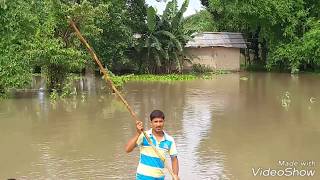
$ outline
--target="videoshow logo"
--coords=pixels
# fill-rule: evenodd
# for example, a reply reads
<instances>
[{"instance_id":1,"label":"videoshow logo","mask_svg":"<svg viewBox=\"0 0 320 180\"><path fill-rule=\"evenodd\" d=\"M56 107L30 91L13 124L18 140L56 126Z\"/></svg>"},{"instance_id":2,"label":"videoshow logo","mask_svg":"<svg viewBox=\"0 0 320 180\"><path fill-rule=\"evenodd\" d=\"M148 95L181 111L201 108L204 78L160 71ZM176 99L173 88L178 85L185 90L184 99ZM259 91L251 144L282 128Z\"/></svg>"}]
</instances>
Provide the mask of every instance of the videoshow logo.
<instances>
[{"instance_id":1,"label":"videoshow logo","mask_svg":"<svg viewBox=\"0 0 320 180\"><path fill-rule=\"evenodd\" d=\"M277 162L279 163L277 164L281 166L280 168L261 168L263 167L256 168L252 168L252 175L255 176L259 176L268 177L272 176L283 177L311 177L315 176L316 172L315 168L316 164L315 161L285 161L281 160ZM301 166L300 167L300 168L297 167Z\"/></svg>"},{"instance_id":2,"label":"videoshow logo","mask_svg":"<svg viewBox=\"0 0 320 180\"><path fill-rule=\"evenodd\" d=\"M305 177L303 176L312 177L315 175L315 170L313 169L298 169L290 167L283 169L273 169L269 168L265 169L261 168L252 168L253 177L254 176L279 176L279 177L283 176L290 177L294 176L298 176Z\"/></svg>"}]
</instances>

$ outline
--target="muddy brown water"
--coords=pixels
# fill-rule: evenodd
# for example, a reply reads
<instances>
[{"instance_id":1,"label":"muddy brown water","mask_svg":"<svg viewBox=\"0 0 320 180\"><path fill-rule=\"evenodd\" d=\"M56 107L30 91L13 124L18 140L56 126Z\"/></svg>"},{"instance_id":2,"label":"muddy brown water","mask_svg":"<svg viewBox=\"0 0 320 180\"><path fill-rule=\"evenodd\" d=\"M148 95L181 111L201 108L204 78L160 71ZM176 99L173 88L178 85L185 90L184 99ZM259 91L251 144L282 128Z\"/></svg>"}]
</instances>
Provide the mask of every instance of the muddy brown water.
<instances>
[{"instance_id":1,"label":"muddy brown water","mask_svg":"<svg viewBox=\"0 0 320 180\"><path fill-rule=\"evenodd\" d=\"M166 129L175 139L179 153L180 171L181 180L218 179L237 179L241 180L262 179L320 179L320 75L295 75L271 73L236 73L217 76L211 80L199 80L167 83L161 82L128 82L122 91L129 102L147 126L149 122L148 115L154 109L162 109L166 115ZM77 86L85 91L76 97L62 100L52 103L43 92L20 93L14 98L0 101L0 179L14 178L19 179L134 179L136 167L138 163L138 149L128 155L124 151L125 142L135 133L134 124L127 111L118 99L113 95L104 93L104 83L99 79L89 78L82 81ZM35 88L39 88L38 84L41 80L35 79ZM316 173L312 176L307 176L307 171Z\"/></svg>"}]
</instances>

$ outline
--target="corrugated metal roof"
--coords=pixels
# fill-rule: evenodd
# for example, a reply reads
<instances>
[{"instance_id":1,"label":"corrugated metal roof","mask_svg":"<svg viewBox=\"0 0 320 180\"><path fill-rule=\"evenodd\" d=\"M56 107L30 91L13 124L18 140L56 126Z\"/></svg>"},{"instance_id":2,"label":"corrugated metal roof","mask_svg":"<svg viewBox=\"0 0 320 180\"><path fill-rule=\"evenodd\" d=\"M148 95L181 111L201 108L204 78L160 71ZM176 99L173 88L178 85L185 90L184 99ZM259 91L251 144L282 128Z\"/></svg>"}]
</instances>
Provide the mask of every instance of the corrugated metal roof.
<instances>
[{"instance_id":1,"label":"corrugated metal roof","mask_svg":"<svg viewBox=\"0 0 320 180\"><path fill-rule=\"evenodd\" d=\"M241 33L221 32L202 32L204 33L200 33L196 34L194 38L187 43L185 47L197 48L202 47L226 47L243 48L247 48L246 43Z\"/></svg>"}]
</instances>

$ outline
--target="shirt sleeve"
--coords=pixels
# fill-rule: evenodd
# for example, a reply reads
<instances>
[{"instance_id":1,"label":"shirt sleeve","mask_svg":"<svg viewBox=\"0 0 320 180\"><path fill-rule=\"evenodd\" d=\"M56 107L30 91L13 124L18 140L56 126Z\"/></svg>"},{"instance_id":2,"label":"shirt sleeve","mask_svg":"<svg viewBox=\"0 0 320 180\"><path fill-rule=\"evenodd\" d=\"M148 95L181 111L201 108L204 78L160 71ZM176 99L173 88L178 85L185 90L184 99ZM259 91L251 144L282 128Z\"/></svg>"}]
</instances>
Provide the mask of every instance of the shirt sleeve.
<instances>
[{"instance_id":1,"label":"shirt sleeve","mask_svg":"<svg viewBox=\"0 0 320 180\"><path fill-rule=\"evenodd\" d=\"M171 157L179 155L178 154L176 147L176 144L174 140L173 140L170 148L169 153Z\"/></svg>"},{"instance_id":2,"label":"shirt sleeve","mask_svg":"<svg viewBox=\"0 0 320 180\"><path fill-rule=\"evenodd\" d=\"M144 136L143 133L140 133L140 134L136 142L136 146L139 147L142 145L143 140Z\"/></svg>"}]
</instances>

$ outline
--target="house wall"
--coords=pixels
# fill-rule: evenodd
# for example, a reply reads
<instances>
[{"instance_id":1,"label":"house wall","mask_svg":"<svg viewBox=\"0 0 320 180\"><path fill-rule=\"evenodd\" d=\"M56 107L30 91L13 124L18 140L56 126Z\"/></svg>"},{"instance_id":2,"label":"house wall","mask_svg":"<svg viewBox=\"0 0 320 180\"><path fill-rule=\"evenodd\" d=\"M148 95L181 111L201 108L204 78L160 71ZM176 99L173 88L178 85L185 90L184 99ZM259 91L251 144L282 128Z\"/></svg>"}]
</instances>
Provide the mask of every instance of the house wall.
<instances>
[{"instance_id":1,"label":"house wall","mask_svg":"<svg viewBox=\"0 0 320 180\"><path fill-rule=\"evenodd\" d=\"M231 70L236 71L240 70L240 49L238 48L215 47L209 47L207 48L186 48L185 51L187 55L192 57L192 63L194 64L199 63L208 66L213 69L216 70ZM187 63L184 64L184 69L186 70L190 70L193 64Z\"/></svg>"}]
</instances>

